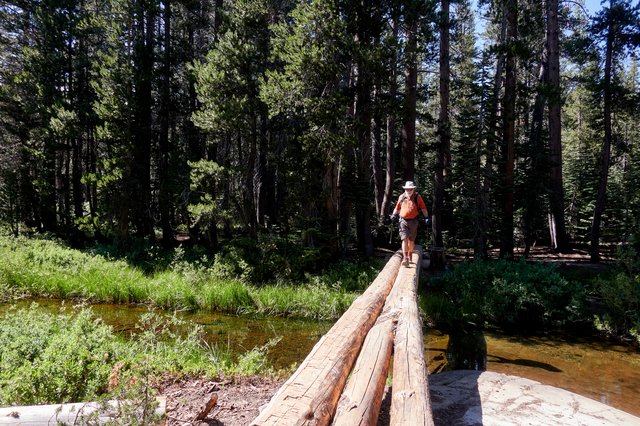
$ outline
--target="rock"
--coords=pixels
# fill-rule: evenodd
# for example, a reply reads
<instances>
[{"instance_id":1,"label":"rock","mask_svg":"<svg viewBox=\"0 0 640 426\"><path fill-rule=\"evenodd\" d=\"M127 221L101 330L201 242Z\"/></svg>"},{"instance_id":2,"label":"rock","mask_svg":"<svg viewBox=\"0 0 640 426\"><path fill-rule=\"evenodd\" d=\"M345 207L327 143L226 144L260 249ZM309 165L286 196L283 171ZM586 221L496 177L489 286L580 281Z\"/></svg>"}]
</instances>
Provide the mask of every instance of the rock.
<instances>
[{"instance_id":1,"label":"rock","mask_svg":"<svg viewBox=\"0 0 640 426\"><path fill-rule=\"evenodd\" d=\"M434 425L457 425L461 426L490 425L519 426L517 425L592 426L609 425L640 426L640 418L599 402L562 389L542 384L528 379L491 372L459 370L430 375L429 379Z\"/></svg>"}]
</instances>

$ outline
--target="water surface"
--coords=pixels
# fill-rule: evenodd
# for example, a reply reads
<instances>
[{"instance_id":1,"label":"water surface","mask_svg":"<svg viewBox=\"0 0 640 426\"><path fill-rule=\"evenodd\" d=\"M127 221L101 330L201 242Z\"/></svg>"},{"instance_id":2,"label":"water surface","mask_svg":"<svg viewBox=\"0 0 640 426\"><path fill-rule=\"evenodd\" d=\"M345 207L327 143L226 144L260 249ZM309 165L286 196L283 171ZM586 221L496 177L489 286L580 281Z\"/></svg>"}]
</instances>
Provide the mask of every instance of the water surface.
<instances>
[{"instance_id":1,"label":"water surface","mask_svg":"<svg viewBox=\"0 0 640 426\"><path fill-rule=\"evenodd\" d=\"M523 377L568 390L604 403L640 417L640 356L640 352L631 347L617 345L594 336L583 338L568 336L513 337L490 333L477 333L452 339L437 330L426 330L424 339L427 363L430 374L457 368L493 371ZM179 312L175 314L190 324L199 324L203 327L206 341L238 354L265 344L274 338L282 338L269 352L269 360L276 369L290 368L294 364L300 364L316 343L332 326L333 322L281 318L236 316L205 312ZM132 333L141 315L149 311L146 307L104 304L91 305L94 313L117 331L126 335ZM37 299L41 310L55 313L59 312L62 302L55 300ZM32 304L31 300L12 302L18 307L26 308ZM0 304L0 318L6 311L11 304Z\"/></svg>"},{"instance_id":2,"label":"water surface","mask_svg":"<svg viewBox=\"0 0 640 426\"><path fill-rule=\"evenodd\" d=\"M486 346L486 370L522 377L567 390L604 403L640 417L640 352L631 347L618 345L595 336L584 338L561 335L552 335L533 337L513 337L490 333L480 333L478 347ZM425 344L428 368L430 373L447 370L455 354L451 354L449 336L435 331L425 334Z\"/></svg>"}]
</instances>

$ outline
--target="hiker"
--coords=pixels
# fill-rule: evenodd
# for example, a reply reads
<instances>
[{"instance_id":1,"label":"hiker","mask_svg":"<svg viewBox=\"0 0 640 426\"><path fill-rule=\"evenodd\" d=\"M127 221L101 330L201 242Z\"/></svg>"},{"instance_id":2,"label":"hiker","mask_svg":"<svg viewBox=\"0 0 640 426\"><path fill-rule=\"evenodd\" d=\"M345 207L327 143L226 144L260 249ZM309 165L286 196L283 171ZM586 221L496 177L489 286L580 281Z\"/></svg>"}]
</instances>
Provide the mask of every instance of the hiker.
<instances>
[{"instance_id":1,"label":"hiker","mask_svg":"<svg viewBox=\"0 0 640 426\"><path fill-rule=\"evenodd\" d=\"M425 204L422 198L416 191L416 186L413 181L407 181L403 187L405 192L401 194L394 210L391 216L392 221L399 220L399 231L402 242L403 259L403 263L406 267L410 264L415 242L417 236L419 211L421 211L425 219L426 226L430 225L430 218Z\"/></svg>"}]
</instances>

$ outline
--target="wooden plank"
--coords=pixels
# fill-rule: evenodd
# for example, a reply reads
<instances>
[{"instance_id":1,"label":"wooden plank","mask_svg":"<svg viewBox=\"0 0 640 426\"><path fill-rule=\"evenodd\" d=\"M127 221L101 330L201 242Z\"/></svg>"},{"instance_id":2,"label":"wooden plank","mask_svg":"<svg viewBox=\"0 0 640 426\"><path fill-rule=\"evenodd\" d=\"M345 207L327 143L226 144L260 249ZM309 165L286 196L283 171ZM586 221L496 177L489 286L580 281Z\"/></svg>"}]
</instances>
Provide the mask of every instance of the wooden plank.
<instances>
[{"instance_id":1,"label":"wooden plank","mask_svg":"<svg viewBox=\"0 0 640 426\"><path fill-rule=\"evenodd\" d=\"M334 413L339 398L365 337L377 319L398 273L402 256L398 251L391 258L386 265L366 291L354 301L352 305L314 347L311 352L296 371L272 398L265 408L253 421L250 425L328 425Z\"/></svg>"},{"instance_id":2,"label":"wooden plank","mask_svg":"<svg viewBox=\"0 0 640 426\"><path fill-rule=\"evenodd\" d=\"M412 279L400 281L391 296L397 299L393 303L397 305L401 312L397 322L394 344L392 400L390 418L390 425L395 426L434 426L429 395L426 366L424 352L422 325L417 304L417 287L419 275L419 268L416 268L416 274ZM415 263L422 258L422 249L416 246L416 253L412 254Z\"/></svg>"},{"instance_id":3,"label":"wooden plank","mask_svg":"<svg viewBox=\"0 0 640 426\"><path fill-rule=\"evenodd\" d=\"M385 303L382 313L367 335L355 365L339 401L333 422L333 426L375 425L378 419L393 347L393 338L401 307L399 303L400 299L398 291L404 286L400 283L408 281L412 282L415 277L418 264L414 262L412 267L401 267L392 289Z\"/></svg>"}]
</instances>

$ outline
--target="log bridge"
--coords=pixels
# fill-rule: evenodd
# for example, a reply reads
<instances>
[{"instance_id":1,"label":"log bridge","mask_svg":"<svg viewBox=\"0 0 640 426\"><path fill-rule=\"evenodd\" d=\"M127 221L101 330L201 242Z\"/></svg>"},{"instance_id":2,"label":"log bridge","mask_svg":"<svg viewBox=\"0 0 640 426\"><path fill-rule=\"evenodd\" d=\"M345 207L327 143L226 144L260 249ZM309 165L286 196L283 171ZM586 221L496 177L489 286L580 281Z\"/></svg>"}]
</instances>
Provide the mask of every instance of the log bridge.
<instances>
[{"instance_id":1,"label":"log bridge","mask_svg":"<svg viewBox=\"0 0 640 426\"><path fill-rule=\"evenodd\" d=\"M322 337L296 371L282 386L252 422L252 426L273 425L376 425L379 415L393 353L390 419L390 425L420 426L433 424L424 353L422 327L417 304L417 289L423 249L417 245L409 267L401 266L402 252L396 252L366 291L354 301L350 307L326 334Z\"/></svg>"}]
</instances>

